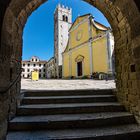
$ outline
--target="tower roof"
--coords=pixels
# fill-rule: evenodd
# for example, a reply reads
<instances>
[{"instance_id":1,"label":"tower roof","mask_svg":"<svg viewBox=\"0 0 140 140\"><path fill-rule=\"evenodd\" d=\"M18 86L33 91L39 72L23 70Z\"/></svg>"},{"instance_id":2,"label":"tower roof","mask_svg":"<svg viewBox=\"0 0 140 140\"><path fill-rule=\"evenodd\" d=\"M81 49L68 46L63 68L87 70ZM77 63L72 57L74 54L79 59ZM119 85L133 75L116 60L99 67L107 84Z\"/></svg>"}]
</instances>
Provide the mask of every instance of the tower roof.
<instances>
[{"instance_id":1,"label":"tower roof","mask_svg":"<svg viewBox=\"0 0 140 140\"><path fill-rule=\"evenodd\" d=\"M56 8L54 12L55 14L56 12L56 11L60 9L61 10L65 9L66 10L70 11L71 13L72 9L72 8L59 3Z\"/></svg>"}]
</instances>

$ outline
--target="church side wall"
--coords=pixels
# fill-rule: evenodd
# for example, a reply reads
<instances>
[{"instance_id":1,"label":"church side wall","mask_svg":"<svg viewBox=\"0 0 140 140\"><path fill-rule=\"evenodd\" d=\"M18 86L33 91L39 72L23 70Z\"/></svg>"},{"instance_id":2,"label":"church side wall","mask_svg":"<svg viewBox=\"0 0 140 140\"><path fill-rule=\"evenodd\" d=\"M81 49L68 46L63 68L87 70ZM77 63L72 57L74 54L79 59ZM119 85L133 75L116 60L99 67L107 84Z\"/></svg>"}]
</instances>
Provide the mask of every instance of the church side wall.
<instances>
[{"instance_id":1,"label":"church side wall","mask_svg":"<svg viewBox=\"0 0 140 140\"><path fill-rule=\"evenodd\" d=\"M107 41L105 37L103 38L102 38L96 41L92 42L93 54L92 58L93 60L93 71L96 72L103 72L107 73L108 71L108 63L107 59L108 59L107 55L107 51L106 42Z\"/></svg>"}]
</instances>

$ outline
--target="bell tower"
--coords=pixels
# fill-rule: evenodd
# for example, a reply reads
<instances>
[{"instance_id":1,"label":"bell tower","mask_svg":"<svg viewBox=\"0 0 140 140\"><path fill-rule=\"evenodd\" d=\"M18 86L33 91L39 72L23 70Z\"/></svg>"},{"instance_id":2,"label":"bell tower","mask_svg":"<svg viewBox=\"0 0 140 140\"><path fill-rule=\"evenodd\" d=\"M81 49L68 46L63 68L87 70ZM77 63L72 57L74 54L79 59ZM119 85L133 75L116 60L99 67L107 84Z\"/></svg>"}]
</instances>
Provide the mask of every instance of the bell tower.
<instances>
[{"instance_id":1,"label":"bell tower","mask_svg":"<svg viewBox=\"0 0 140 140\"><path fill-rule=\"evenodd\" d=\"M66 47L68 40L68 36L69 32L68 32L72 24L72 9L59 4L56 9L54 13L54 50L55 62L56 72L57 78L61 78L62 76L62 54L64 51Z\"/></svg>"}]
</instances>

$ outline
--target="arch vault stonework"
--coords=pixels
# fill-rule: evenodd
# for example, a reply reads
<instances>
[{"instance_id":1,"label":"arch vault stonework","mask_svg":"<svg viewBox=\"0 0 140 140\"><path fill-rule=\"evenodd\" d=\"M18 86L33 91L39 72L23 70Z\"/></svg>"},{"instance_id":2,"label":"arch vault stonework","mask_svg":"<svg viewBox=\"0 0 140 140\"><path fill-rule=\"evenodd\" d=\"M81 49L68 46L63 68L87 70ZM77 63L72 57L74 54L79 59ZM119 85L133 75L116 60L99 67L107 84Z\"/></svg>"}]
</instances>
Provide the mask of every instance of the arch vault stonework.
<instances>
[{"instance_id":1,"label":"arch vault stonework","mask_svg":"<svg viewBox=\"0 0 140 140\"><path fill-rule=\"evenodd\" d=\"M139 122L140 118L140 88L139 90L140 84L140 15L139 6L136 0L121 0L83 0L86 2L96 7L105 15L112 27L115 40L115 60L116 70L117 96L120 102L124 104L127 110L131 111L136 117ZM18 96L20 92L20 77L17 83L9 90L5 92L5 90L12 81L16 78L19 71L19 67L20 67L19 63L22 57L22 39L23 29L29 16L31 15L31 13L47 0L5 0L6 3L3 2L0 6L4 9L2 14L0 16L2 25L0 26L1 30L0 61L0 140L4 139L6 134L7 129L7 125L8 119L10 119L15 115L16 111L16 107L18 103Z\"/></svg>"}]
</instances>

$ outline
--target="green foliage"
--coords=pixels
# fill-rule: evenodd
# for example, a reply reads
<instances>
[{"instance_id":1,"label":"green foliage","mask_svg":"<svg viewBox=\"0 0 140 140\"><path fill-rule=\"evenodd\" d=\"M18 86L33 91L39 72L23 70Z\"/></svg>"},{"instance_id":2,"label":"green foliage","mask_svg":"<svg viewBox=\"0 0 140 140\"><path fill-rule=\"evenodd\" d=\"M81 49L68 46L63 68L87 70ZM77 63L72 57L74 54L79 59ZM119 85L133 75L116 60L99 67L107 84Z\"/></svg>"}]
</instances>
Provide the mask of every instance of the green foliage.
<instances>
[{"instance_id":1,"label":"green foliage","mask_svg":"<svg viewBox=\"0 0 140 140\"><path fill-rule=\"evenodd\" d=\"M80 78L82 79L88 79L90 78L86 75L85 75Z\"/></svg>"}]
</instances>

